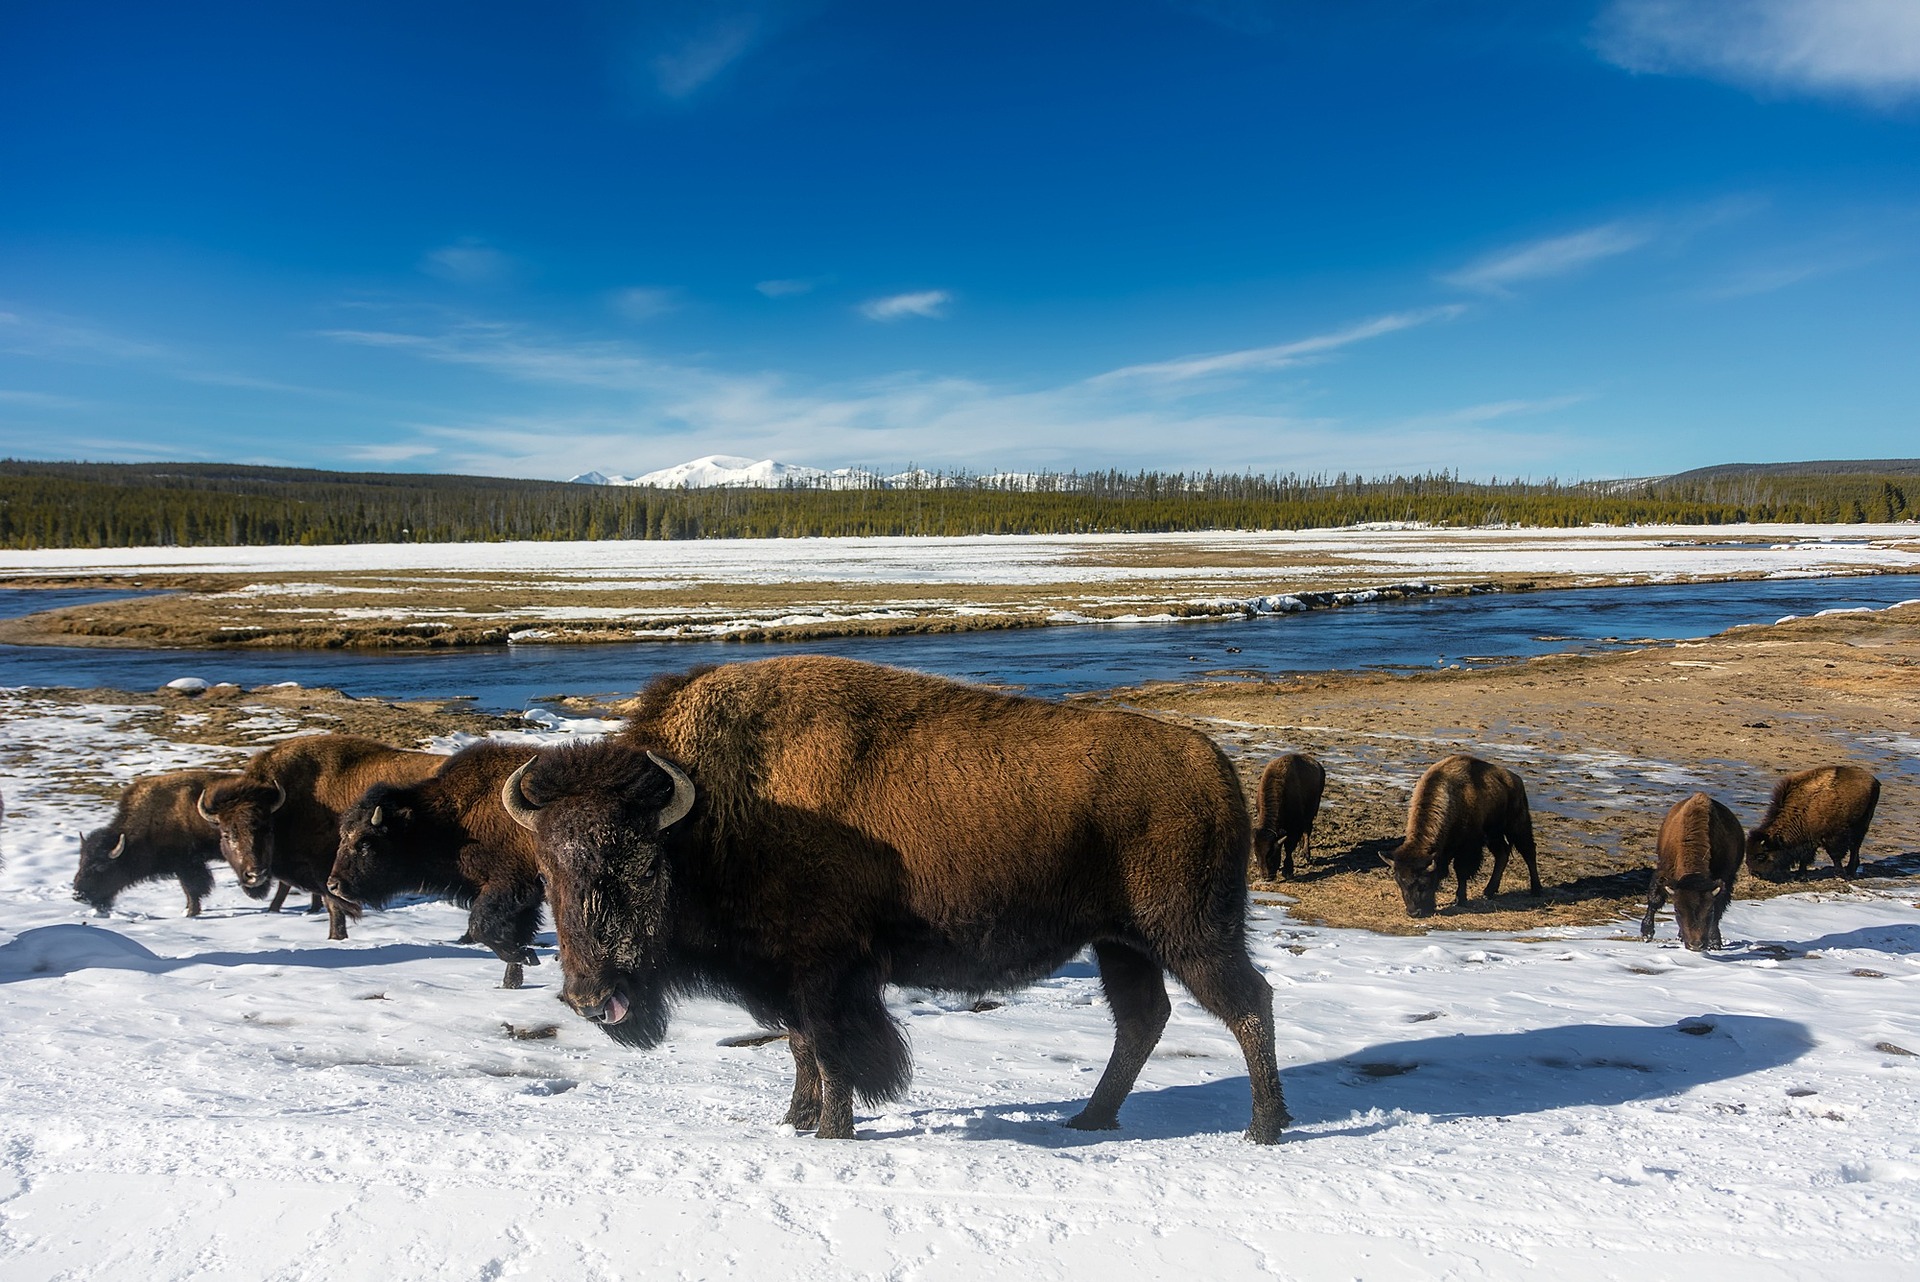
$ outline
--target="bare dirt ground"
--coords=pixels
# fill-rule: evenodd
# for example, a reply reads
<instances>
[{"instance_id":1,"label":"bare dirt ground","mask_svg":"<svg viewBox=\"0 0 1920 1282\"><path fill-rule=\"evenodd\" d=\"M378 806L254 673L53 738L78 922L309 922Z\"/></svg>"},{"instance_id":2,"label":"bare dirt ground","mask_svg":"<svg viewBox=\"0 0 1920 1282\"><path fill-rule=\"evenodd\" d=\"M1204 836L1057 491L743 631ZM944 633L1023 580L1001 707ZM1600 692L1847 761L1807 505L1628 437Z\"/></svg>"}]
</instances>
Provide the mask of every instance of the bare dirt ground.
<instances>
[{"instance_id":1,"label":"bare dirt ground","mask_svg":"<svg viewBox=\"0 0 1920 1282\"><path fill-rule=\"evenodd\" d=\"M1886 612L1796 620L1782 625L1740 628L1702 642L1593 656L1555 656L1479 671L1454 670L1406 676L1334 675L1283 682L1151 686L1107 696L1110 701L1190 722L1222 743L1239 763L1250 796L1265 762L1286 751L1306 751L1323 761L1329 778L1311 853L1288 883L1257 883L1256 893L1290 900L1293 914L1311 921L1404 934L1433 929L1503 930L1622 921L1643 911L1655 831L1668 806L1695 790L1708 791L1750 825L1759 820L1774 779L1791 771L1844 760L1864 764L1882 778L1883 796L1863 853L1861 883L1911 886L1920 864L1920 605ZM1449 883L1438 918L1409 921L1381 859L1400 839L1412 786L1426 766L1450 752L1468 752L1516 768L1529 787L1545 894L1530 896L1521 859L1514 855L1498 902L1480 894L1491 865L1484 866L1463 911L1452 910ZM1816 870L1804 881L1777 885L1741 875L1737 899L1797 892L1852 893L1817 855Z\"/></svg>"}]
</instances>

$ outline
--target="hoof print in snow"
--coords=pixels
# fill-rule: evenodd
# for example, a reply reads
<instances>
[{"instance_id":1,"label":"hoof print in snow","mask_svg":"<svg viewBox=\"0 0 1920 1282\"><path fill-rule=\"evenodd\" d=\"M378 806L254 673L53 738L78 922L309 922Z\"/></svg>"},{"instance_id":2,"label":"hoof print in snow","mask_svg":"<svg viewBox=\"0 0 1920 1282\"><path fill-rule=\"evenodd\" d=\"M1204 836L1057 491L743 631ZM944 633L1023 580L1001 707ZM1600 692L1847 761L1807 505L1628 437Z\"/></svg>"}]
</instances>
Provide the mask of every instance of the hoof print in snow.
<instances>
[{"instance_id":1,"label":"hoof print in snow","mask_svg":"<svg viewBox=\"0 0 1920 1282\"><path fill-rule=\"evenodd\" d=\"M1800 1087L1788 1089L1785 1093L1790 1098L1803 1098L1812 1096L1818 1093L1814 1088Z\"/></svg>"},{"instance_id":2,"label":"hoof print in snow","mask_svg":"<svg viewBox=\"0 0 1920 1282\"><path fill-rule=\"evenodd\" d=\"M1865 968L1856 968L1849 972L1852 976L1864 978L1887 978L1885 973Z\"/></svg>"},{"instance_id":3,"label":"hoof print in snow","mask_svg":"<svg viewBox=\"0 0 1920 1282\"><path fill-rule=\"evenodd\" d=\"M1005 1004L999 1001L988 999L982 999L971 1004L967 1009L972 1013L984 1013L1001 1008Z\"/></svg>"},{"instance_id":4,"label":"hoof print in snow","mask_svg":"<svg viewBox=\"0 0 1920 1282\"><path fill-rule=\"evenodd\" d=\"M1677 1025L1678 1032L1694 1036L1703 1036L1712 1032L1716 1026L1712 1023L1705 1021L1687 1021Z\"/></svg>"},{"instance_id":5,"label":"hoof print in snow","mask_svg":"<svg viewBox=\"0 0 1920 1282\"><path fill-rule=\"evenodd\" d=\"M1882 1041L1875 1044L1873 1049L1884 1054L1905 1057L1915 1057L1916 1053L1898 1045L1887 1041Z\"/></svg>"},{"instance_id":6,"label":"hoof print in snow","mask_svg":"<svg viewBox=\"0 0 1920 1282\"><path fill-rule=\"evenodd\" d=\"M1382 1079L1403 1075L1413 1071L1419 1066L1415 1063L1372 1062L1350 1064L1352 1069L1367 1078Z\"/></svg>"},{"instance_id":7,"label":"hoof print in snow","mask_svg":"<svg viewBox=\"0 0 1920 1282\"><path fill-rule=\"evenodd\" d=\"M1411 1023L1429 1022L1443 1017L1444 1012L1434 1011L1424 1012L1406 1016L1406 1022Z\"/></svg>"}]
</instances>

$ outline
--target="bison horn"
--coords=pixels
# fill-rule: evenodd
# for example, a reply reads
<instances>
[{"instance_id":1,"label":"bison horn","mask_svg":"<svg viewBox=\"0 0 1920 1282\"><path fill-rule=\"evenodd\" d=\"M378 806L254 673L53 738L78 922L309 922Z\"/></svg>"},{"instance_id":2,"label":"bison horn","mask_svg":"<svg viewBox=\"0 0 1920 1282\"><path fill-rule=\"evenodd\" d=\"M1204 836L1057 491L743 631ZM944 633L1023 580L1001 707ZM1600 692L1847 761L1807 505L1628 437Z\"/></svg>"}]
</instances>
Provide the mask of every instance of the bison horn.
<instances>
[{"instance_id":1,"label":"bison horn","mask_svg":"<svg viewBox=\"0 0 1920 1282\"><path fill-rule=\"evenodd\" d=\"M379 828L382 826L383 814L383 807L377 804L374 809L370 817L370 825L375 828Z\"/></svg>"},{"instance_id":2,"label":"bison horn","mask_svg":"<svg viewBox=\"0 0 1920 1282\"><path fill-rule=\"evenodd\" d=\"M645 756L668 775L673 782L673 794L667 806L662 809L656 821L656 831L663 831L686 816L693 806L696 796L695 786L690 778L672 763L649 750Z\"/></svg>"},{"instance_id":3,"label":"bison horn","mask_svg":"<svg viewBox=\"0 0 1920 1282\"><path fill-rule=\"evenodd\" d=\"M521 779L538 758L531 758L514 772L502 783L501 802L509 817L522 827L531 832L538 832L536 817L538 808L527 802L521 789Z\"/></svg>"},{"instance_id":4,"label":"bison horn","mask_svg":"<svg viewBox=\"0 0 1920 1282\"><path fill-rule=\"evenodd\" d=\"M272 780L276 791L276 800L269 812L276 812L283 807L287 799L286 791L277 779Z\"/></svg>"},{"instance_id":5,"label":"bison horn","mask_svg":"<svg viewBox=\"0 0 1920 1282\"><path fill-rule=\"evenodd\" d=\"M109 852L109 858L116 859L122 856L125 852L127 841L126 834L122 832L113 848Z\"/></svg>"},{"instance_id":6,"label":"bison horn","mask_svg":"<svg viewBox=\"0 0 1920 1282\"><path fill-rule=\"evenodd\" d=\"M210 824L218 824L215 815L208 810L205 799L206 794L203 788L195 794L195 808L200 817Z\"/></svg>"}]
</instances>

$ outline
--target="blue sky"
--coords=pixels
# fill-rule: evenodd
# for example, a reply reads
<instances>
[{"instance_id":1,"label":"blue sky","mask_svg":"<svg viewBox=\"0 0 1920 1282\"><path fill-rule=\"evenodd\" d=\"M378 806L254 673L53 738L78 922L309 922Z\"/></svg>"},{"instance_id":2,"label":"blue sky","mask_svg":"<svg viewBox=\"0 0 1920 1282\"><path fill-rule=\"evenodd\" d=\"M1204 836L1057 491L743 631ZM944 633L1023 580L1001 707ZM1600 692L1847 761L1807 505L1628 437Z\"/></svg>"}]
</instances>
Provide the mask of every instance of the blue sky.
<instances>
[{"instance_id":1,"label":"blue sky","mask_svg":"<svg viewBox=\"0 0 1920 1282\"><path fill-rule=\"evenodd\" d=\"M166 459L559 477L590 469L634 473L715 452L829 465L1362 471L1456 468L1469 476L1641 476L1723 461L1920 455L1920 4L1902 0L1111 0L1095 4L745 2L361 4L0 6L0 454L26 458Z\"/></svg>"}]
</instances>

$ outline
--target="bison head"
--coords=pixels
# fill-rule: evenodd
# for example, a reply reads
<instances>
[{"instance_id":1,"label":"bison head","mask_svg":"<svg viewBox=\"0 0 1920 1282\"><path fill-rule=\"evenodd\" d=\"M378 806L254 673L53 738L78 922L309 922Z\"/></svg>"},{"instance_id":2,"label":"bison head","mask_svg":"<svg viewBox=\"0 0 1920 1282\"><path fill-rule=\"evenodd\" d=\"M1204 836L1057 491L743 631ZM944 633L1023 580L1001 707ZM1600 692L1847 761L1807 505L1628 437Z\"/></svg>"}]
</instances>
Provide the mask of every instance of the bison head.
<instances>
[{"instance_id":1,"label":"bison head","mask_svg":"<svg viewBox=\"0 0 1920 1282\"><path fill-rule=\"evenodd\" d=\"M665 758L610 742L545 752L514 772L502 786L501 801L510 817L537 837L539 863L553 914L564 983L561 999L617 1040L636 1046L654 1046L665 1034L671 986L669 953L674 877L666 834L692 809L696 794L692 779Z\"/></svg>"},{"instance_id":2,"label":"bison head","mask_svg":"<svg viewBox=\"0 0 1920 1282\"><path fill-rule=\"evenodd\" d=\"M331 895L360 904L382 905L395 896L416 888L419 879L410 874L404 852L414 825L414 798L411 790L384 784L376 785L339 817L339 846L326 887Z\"/></svg>"},{"instance_id":3,"label":"bison head","mask_svg":"<svg viewBox=\"0 0 1920 1282\"><path fill-rule=\"evenodd\" d=\"M247 774L206 788L195 803L200 816L219 830L221 852L233 869L245 893L254 898L264 898L272 881L273 835L274 814L286 803L285 789L275 780L262 781Z\"/></svg>"},{"instance_id":4,"label":"bison head","mask_svg":"<svg viewBox=\"0 0 1920 1282\"><path fill-rule=\"evenodd\" d=\"M130 843L124 824L124 815L116 815L114 823L88 833L82 838L79 863L73 881L74 897L103 914L109 911L118 894L134 884L158 875L153 866L153 852L147 842Z\"/></svg>"},{"instance_id":5,"label":"bison head","mask_svg":"<svg viewBox=\"0 0 1920 1282\"><path fill-rule=\"evenodd\" d=\"M1272 881L1281 868L1280 836L1270 829L1262 827L1255 829L1252 835L1252 848L1255 859L1264 879Z\"/></svg>"},{"instance_id":6,"label":"bison head","mask_svg":"<svg viewBox=\"0 0 1920 1282\"><path fill-rule=\"evenodd\" d=\"M1392 874L1402 896L1406 911L1411 918L1418 919L1429 917L1435 914L1437 891L1443 872L1440 862L1434 855L1418 855L1402 847L1396 849L1389 858Z\"/></svg>"},{"instance_id":7,"label":"bison head","mask_svg":"<svg viewBox=\"0 0 1920 1282\"><path fill-rule=\"evenodd\" d=\"M1724 889L1724 883L1702 874L1691 874L1674 883L1671 888L1675 917L1683 944L1688 950L1700 952L1720 946L1716 902Z\"/></svg>"},{"instance_id":8,"label":"bison head","mask_svg":"<svg viewBox=\"0 0 1920 1282\"><path fill-rule=\"evenodd\" d=\"M1746 839L1746 860L1749 871L1763 879L1776 882L1787 880L1803 852L1789 846L1770 830L1756 829L1749 832Z\"/></svg>"}]
</instances>

